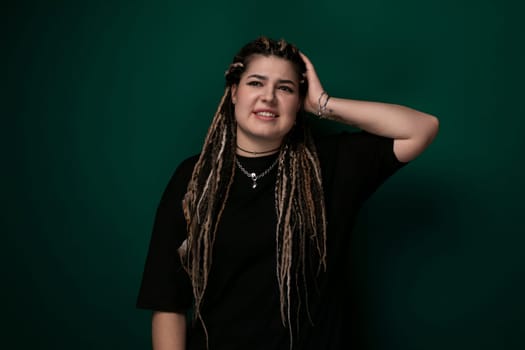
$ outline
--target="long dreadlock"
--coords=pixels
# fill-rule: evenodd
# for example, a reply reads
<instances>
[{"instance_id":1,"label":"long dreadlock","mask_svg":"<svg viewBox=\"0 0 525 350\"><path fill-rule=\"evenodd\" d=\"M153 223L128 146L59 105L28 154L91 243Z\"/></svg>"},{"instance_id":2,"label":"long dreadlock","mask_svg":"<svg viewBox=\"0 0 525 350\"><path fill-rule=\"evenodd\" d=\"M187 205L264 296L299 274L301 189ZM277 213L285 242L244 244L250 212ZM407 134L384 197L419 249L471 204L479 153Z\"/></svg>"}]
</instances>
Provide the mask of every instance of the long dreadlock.
<instances>
[{"instance_id":1,"label":"long dreadlock","mask_svg":"<svg viewBox=\"0 0 525 350\"><path fill-rule=\"evenodd\" d=\"M235 172L236 127L231 96L231 87L238 84L241 76L254 55L275 56L286 59L293 64L300 78L299 95L304 98L307 91L307 81L304 79L306 68L297 48L283 40L277 41L261 37L245 45L235 57L225 75L226 81L226 88L207 134L200 156L194 168L183 203L183 208L187 226L188 236L184 250L181 255L184 266L192 281L194 300L194 319L200 319L204 326L200 310L212 262L212 252L215 235L223 213ZM292 306L297 305L297 314L301 305L300 286L306 287L307 277L307 258L318 258L318 271L326 267L326 220L320 166L312 137L304 122L304 111L300 111L297 116L295 125L283 141L279 155L277 177L275 192L275 208L277 216L276 234L277 278L280 294L281 316L283 324L288 328L292 337ZM295 296L300 300L294 300L291 296Z\"/></svg>"}]
</instances>

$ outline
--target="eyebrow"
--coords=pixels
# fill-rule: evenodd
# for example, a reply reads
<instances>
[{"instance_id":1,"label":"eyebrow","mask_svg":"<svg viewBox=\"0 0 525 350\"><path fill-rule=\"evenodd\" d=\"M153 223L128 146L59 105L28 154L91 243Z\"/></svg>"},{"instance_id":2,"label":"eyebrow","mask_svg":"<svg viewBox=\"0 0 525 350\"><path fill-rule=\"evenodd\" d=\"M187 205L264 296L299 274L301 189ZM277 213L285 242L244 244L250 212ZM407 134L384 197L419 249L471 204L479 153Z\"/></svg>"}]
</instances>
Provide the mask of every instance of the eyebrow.
<instances>
[{"instance_id":1,"label":"eyebrow","mask_svg":"<svg viewBox=\"0 0 525 350\"><path fill-rule=\"evenodd\" d=\"M262 80L267 80L269 79L265 76L257 74L252 74L247 77L248 78L256 78ZM292 80L284 79L279 79L278 82L281 83L286 83L291 84L295 86L296 85Z\"/></svg>"}]
</instances>

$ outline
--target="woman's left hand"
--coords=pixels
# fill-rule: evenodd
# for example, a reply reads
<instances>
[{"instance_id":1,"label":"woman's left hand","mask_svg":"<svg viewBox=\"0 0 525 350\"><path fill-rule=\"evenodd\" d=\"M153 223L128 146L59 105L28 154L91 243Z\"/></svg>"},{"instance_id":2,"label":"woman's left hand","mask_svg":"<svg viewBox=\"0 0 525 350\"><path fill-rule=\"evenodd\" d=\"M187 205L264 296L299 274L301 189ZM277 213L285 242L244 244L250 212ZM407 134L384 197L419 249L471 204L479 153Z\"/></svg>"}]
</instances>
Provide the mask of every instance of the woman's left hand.
<instances>
[{"instance_id":1,"label":"woman's left hand","mask_svg":"<svg viewBox=\"0 0 525 350\"><path fill-rule=\"evenodd\" d=\"M306 111L313 114L317 114L319 106L318 105L319 98L324 90L317 74L313 65L307 56L300 52L300 55L305 63L306 67L306 78L308 82L308 90L305 99L304 103L304 107Z\"/></svg>"},{"instance_id":2,"label":"woman's left hand","mask_svg":"<svg viewBox=\"0 0 525 350\"><path fill-rule=\"evenodd\" d=\"M354 126L370 133L394 139L393 151L399 161L408 162L415 158L430 144L438 132L439 122L436 117L404 106L385 103L339 98L332 98L327 102L328 94L320 101L326 109L322 111L324 117L346 124ZM319 110L319 99L324 90L311 62L304 54L300 54L306 65L306 77L308 81L308 89L303 108L309 113L318 114Z\"/></svg>"}]
</instances>

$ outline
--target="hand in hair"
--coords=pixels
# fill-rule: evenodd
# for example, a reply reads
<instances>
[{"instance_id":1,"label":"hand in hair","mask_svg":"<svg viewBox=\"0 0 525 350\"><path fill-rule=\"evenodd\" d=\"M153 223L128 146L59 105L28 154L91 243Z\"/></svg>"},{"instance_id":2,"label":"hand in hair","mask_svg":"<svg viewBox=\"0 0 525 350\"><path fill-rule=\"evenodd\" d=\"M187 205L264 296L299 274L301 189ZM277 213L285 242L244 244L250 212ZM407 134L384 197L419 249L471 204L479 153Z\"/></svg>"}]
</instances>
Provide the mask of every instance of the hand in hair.
<instances>
[{"instance_id":1,"label":"hand in hair","mask_svg":"<svg viewBox=\"0 0 525 350\"><path fill-rule=\"evenodd\" d=\"M321 83L319 78L312 63L307 56L300 52L299 53L301 57L305 63L306 67L306 78L308 82L308 89L307 94L305 98L304 107L306 111L313 114L317 114L318 110L319 99L324 90Z\"/></svg>"}]
</instances>

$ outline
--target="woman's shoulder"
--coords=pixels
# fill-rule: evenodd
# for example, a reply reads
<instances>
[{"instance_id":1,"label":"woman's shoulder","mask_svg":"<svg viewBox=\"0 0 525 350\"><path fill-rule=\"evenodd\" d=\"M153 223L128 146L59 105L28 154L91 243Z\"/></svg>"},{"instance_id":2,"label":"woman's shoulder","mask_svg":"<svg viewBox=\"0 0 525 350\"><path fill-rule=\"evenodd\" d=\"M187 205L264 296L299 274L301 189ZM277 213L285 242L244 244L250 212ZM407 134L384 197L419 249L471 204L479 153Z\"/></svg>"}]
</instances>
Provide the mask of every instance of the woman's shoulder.
<instances>
[{"instance_id":1,"label":"woman's shoulder","mask_svg":"<svg viewBox=\"0 0 525 350\"><path fill-rule=\"evenodd\" d=\"M177 167L176 172L189 173L191 174L198 160L200 155L199 154L195 154L182 160Z\"/></svg>"},{"instance_id":2,"label":"woman's shoulder","mask_svg":"<svg viewBox=\"0 0 525 350\"><path fill-rule=\"evenodd\" d=\"M373 139L375 135L359 131L340 131L335 133L323 134L314 136L316 149L318 155L321 163L337 161L341 156L347 159L354 159L363 149L370 149Z\"/></svg>"},{"instance_id":3,"label":"woman's shoulder","mask_svg":"<svg viewBox=\"0 0 525 350\"><path fill-rule=\"evenodd\" d=\"M195 166L199 158L199 154L190 156L184 159L178 164L169 181L167 187L167 191L172 191L178 188L185 188L190 180Z\"/></svg>"},{"instance_id":4,"label":"woman's shoulder","mask_svg":"<svg viewBox=\"0 0 525 350\"><path fill-rule=\"evenodd\" d=\"M392 140L388 138L363 131L340 131L333 133L316 135L314 136L317 147L324 148L335 147L339 147L347 145L371 145L375 144L388 143L392 142Z\"/></svg>"},{"instance_id":5,"label":"woman's shoulder","mask_svg":"<svg viewBox=\"0 0 525 350\"><path fill-rule=\"evenodd\" d=\"M316 140L316 147L318 156L322 167L326 168L335 167L338 169L348 169L348 171L359 172L368 175L378 173L386 173L390 174L405 164L396 159L393 149L393 139L377 135L363 131L350 132L346 131L342 131L334 134L322 136Z\"/></svg>"}]
</instances>

